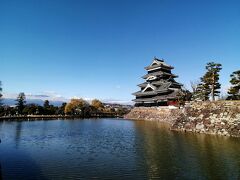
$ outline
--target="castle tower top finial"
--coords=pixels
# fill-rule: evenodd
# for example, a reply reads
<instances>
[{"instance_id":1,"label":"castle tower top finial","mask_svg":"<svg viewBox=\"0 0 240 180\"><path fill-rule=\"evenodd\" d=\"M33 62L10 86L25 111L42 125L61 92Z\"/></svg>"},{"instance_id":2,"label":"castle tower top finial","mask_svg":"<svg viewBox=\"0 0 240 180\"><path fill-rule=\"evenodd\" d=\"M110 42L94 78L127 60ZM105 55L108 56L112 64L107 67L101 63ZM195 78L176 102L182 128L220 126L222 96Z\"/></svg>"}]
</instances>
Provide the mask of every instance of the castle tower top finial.
<instances>
[{"instance_id":1,"label":"castle tower top finial","mask_svg":"<svg viewBox=\"0 0 240 180\"><path fill-rule=\"evenodd\" d=\"M160 59L155 56L154 55L154 60L161 61L159 62L164 62L164 60L162 59Z\"/></svg>"}]
</instances>

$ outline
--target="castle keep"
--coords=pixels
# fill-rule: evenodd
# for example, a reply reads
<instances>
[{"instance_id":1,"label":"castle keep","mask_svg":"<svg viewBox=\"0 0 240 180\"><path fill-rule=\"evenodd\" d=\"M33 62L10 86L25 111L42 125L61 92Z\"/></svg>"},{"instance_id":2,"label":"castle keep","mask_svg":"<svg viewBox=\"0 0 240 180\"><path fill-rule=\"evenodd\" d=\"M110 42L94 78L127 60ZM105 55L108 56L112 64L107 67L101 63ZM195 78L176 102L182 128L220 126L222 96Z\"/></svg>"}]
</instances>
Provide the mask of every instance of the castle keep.
<instances>
[{"instance_id":1,"label":"castle keep","mask_svg":"<svg viewBox=\"0 0 240 180\"><path fill-rule=\"evenodd\" d=\"M133 101L135 102L135 106L160 106L175 105L177 102L177 96L180 91L181 91L182 86L183 85L177 82L173 79L178 77L179 76L172 74L171 70L175 68L165 63L163 59L154 58L152 63L148 66L144 68L149 72L147 74L142 77L145 81L144 83L137 85L141 88L140 91L133 93L136 97Z\"/></svg>"}]
</instances>

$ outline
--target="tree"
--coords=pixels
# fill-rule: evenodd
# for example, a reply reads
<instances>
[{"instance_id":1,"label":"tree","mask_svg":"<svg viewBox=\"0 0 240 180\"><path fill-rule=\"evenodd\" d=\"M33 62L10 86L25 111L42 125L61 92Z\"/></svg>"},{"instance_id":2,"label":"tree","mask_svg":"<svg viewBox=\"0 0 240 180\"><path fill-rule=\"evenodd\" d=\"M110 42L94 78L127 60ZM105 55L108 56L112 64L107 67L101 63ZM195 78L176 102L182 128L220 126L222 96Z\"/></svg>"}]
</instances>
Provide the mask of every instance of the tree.
<instances>
[{"instance_id":1,"label":"tree","mask_svg":"<svg viewBox=\"0 0 240 180\"><path fill-rule=\"evenodd\" d=\"M48 115L53 115L57 114L58 110L58 107L53 105L50 105L48 109Z\"/></svg>"},{"instance_id":2,"label":"tree","mask_svg":"<svg viewBox=\"0 0 240 180\"><path fill-rule=\"evenodd\" d=\"M29 104L25 106L22 113L28 115L38 114L37 113L38 106L35 104Z\"/></svg>"},{"instance_id":3,"label":"tree","mask_svg":"<svg viewBox=\"0 0 240 180\"><path fill-rule=\"evenodd\" d=\"M200 83L196 85L196 88L194 92L193 91L192 99L195 100L200 101L204 101L209 100L209 95L211 92L209 86L209 85L204 82L203 78L201 78L201 82Z\"/></svg>"},{"instance_id":4,"label":"tree","mask_svg":"<svg viewBox=\"0 0 240 180\"><path fill-rule=\"evenodd\" d=\"M192 94L195 94L197 90L198 85L200 84L200 80L196 80L194 81L190 81L191 86L192 90Z\"/></svg>"},{"instance_id":5,"label":"tree","mask_svg":"<svg viewBox=\"0 0 240 180\"><path fill-rule=\"evenodd\" d=\"M2 105L2 92L1 94L2 90L2 84L0 80L0 108Z\"/></svg>"},{"instance_id":6,"label":"tree","mask_svg":"<svg viewBox=\"0 0 240 180\"><path fill-rule=\"evenodd\" d=\"M86 107L89 106L88 102L82 99L70 99L72 100L68 103L67 104L65 107L65 112L66 114L70 114L81 115L82 114L82 110Z\"/></svg>"},{"instance_id":7,"label":"tree","mask_svg":"<svg viewBox=\"0 0 240 180\"><path fill-rule=\"evenodd\" d=\"M65 103L62 103L62 104L58 109L57 115L58 114L64 115L64 111L67 104L68 103L63 102Z\"/></svg>"},{"instance_id":8,"label":"tree","mask_svg":"<svg viewBox=\"0 0 240 180\"><path fill-rule=\"evenodd\" d=\"M5 107L4 105L4 111L1 112L0 116L2 116L15 115L16 113L16 108L12 107L6 105Z\"/></svg>"},{"instance_id":9,"label":"tree","mask_svg":"<svg viewBox=\"0 0 240 180\"><path fill-rule=\"evenodd\" d=\"M43 106L43 107L47 109L48 108L50 107L49 101L47 100L45 100Z\"/></svg>"},{"instance_id":10,"label":"tree","mask_svg":"<svg viewBox=\"0 0 240 180\"><path fill-rule=\"evenodd\" d=\"M218 63L210 62L208 64L207 62L206 68L207 72L205 74L202 79L203 85L204 88L208 89L207 86L209 87L211 96L212 97L212 101L215 101L215 96L219 96L220 92L219 89L221 88L221 84L219 82L219 73L222 68L222 65Z\"/></svg>"},{"instance_id":11,"label":"tree","mask_svg":"<svg viewBox=\"0 0 240 180\"><path fill-rule=\"evenodd\" d=\"M26 102L25 100L26 100L25 94L23 92L19 93L19 94L16 100L17 101L16 105L18 113L21 114L23 113L23 110L25 106Z\"/></svg>"},{"instance_id":12,"label":"tree","mask_svg":"<svg viewBox=\"0 0 240 180\"><path fill-rule=\"evenodd\" d=\"M102 110L104 108L103 104L100 100L96 99L92 100L92 101L91 105L95 108L99 110Z\"/></svg>"},{"instance_id":13,"label":"tree","mask_svg":"<svg viewBox=\"0 0 240 180\"><path fill-rule=\"evenodd\" d=\"M200 80L196 81L192 82L194 81L189 82L191 83L192 91L192 100L199 101L204 101L209 100L209 95L211 92L209 86L209 85L204 82L204 78L202 77L201 76Z\"/></svg>"},{"instance_id":14,"label":"tree","mask_svg":"<svg viewBox=\"0 0 240 180\"><path fill-rule=\"evenodd\" d=\"M122 116L130 112L130 110L126 108L122 107L118 107L120 108L117 108L116 112L114 108L115 115L116 114L120 116Z\"/></svg>"},{"instance_id":15,"label":"tree","mask_svg":"<svg viewBox=\"0 0 240 180\"><path fill-rule=\"evenodd\" d=\"M43 106L38 105L36 110L36 114L39 115L41 114L42 116L44 114L44 110Z\"/></svg>"},{"instance_id":16,"label":"tree","mask_svg":"<svg viewBox=\"0 0 240 180\"><path fill-rule=\"evenodd\" d=\"M228 92L229 95L227 99L238 100L240 100L240 70L236 71L235 71L230 75L231 79L230 82L232 86L230 88Z\"/></svg>"},{"instance_id":17,"label":"tree","mask_svg":"<svg viewBox=\"0 0 240 180\"><path fill-rule=\"evenodd\" d=\"M49 115L50 113L50 105L48 100L45 100L43 106L44 113L45 115Z\"/></svg>"},{"instance_id":18,"label":"tree","mask_svg":"<svg viewBox=\"0 0 240 180\"><path fill-rule=\"evenodd\" d=\"M184 106L186 101L190 101L192 97L192 93L188 90L185 88L181 89L183 90L178 91L177 95L176 93L177 99L179 106Z\"/></svg>"}]
</instances>

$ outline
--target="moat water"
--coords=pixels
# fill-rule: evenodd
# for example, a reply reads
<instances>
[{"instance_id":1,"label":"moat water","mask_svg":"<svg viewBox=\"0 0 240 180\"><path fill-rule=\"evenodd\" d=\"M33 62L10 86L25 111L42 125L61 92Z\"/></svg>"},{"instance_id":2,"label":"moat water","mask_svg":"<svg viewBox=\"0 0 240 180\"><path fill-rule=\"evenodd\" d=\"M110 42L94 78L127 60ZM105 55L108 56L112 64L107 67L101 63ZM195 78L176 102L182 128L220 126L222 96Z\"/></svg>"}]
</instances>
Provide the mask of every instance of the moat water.
<instances>
[{"instance_id":1,"label":"moat water","mask_svg":"<svg viewBox=\"0 0 240 180\"><path fill-rule=\"evenodd\" d=\"M152 179L156 178L161 179L240 179L240 139L207 135L193 134L188 134L169 131L165 125L154 122L140 121L134 121L119 119L87 119L83 120L63 120L8 122L0 122L0 136L1 140L0 149L0 179L25 179L92 179Z\"/></svg>"}]
</instances>

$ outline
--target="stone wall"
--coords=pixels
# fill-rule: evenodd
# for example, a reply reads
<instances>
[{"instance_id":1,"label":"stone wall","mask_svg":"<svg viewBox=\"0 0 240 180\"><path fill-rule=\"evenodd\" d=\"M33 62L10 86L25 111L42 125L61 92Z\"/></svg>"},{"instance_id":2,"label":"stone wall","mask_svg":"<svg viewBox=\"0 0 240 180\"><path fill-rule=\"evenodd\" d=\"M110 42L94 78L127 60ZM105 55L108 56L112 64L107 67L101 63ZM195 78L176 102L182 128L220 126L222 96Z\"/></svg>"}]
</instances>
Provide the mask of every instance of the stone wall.
<instances>
[{"instance_id":1,"label":"stone wall","mask_svg":"<svg viewBox=\"0 0 240 180\"><path fill-rule=\"evenodd\" d=\"M173 124L178 117L179 117L181 112L177 109L170 109L167 107L136 107L132 109L130 113L129 113L124 117L125 119L142 120L157 121L166 122L172 124Z\"/></svg>"},{"instance_id":2,"label":"stone wall","mask_svg":"<svg viewBox=\"0 0 240 180\"><path fill-rule=\"evenodd\" d=\"M179 131L199 133L214 134L229 136L240 137L240 101L218 101L214 102L196 102L190 103L187 107L180 109L157 108L155 107L148 108L144 107L138 107L133 109L130 113L124 117L128 119L143 120L150 120L155 121L166 122L171 125L171 130L175 130Z\"/></svg>"},{"instance_id":3,"label":"stone wall","mask_svg":"<svg viewBox=\"0 0 240 180\"><path fill-rule=\"evenodd\" d=\"M217 101L215 102L199 102L191 103L190 106L183 109L181 114L175 121L172 126L171 130L179 130L189 132L193 132L211 134L216 134L220 135L240 137L240 101Z\"/></svg>"}]
</instances>

